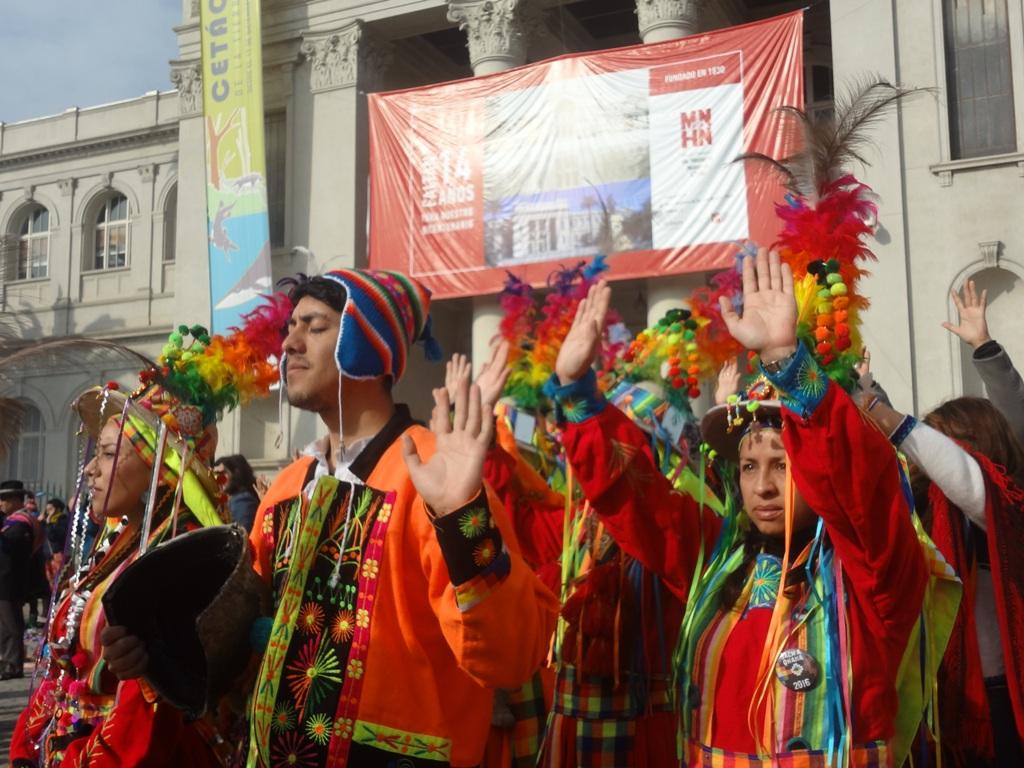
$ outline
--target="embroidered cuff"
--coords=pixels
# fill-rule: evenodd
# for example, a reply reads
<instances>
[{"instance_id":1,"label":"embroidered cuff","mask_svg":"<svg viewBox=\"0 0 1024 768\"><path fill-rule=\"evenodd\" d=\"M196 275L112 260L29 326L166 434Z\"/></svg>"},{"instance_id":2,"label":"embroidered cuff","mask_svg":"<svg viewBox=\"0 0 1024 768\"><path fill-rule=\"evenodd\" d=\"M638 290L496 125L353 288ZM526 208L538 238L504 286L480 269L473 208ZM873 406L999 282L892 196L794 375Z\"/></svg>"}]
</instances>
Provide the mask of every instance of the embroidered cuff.
<instances>
[{"instance_id":1,"label":"embroidered cuff","mask_svg":"<svg viewBox=\"0 0 1024 768\"><path fill-rule=\"evenodd\" d=\"M461 509L432 521L442 553L448 567L451 580L456 589L487 572L499 561L509 559L504 550L501 533L495 524L488 508L486 494L482 491ZM501 578L508 574L507 568Z\"/></svg>"},{"instance_id":2,"label":"embroidered cuff","mask_svg":"<svg viewBox=\"0 0 1024 768\"><path fill-rule=\"evenodd\" d=\"M802 418L808 418L824 398L828 390L829 379L803 343L798 343L797 348L784 368L776 373L771 373L762 368L763 373L779 392L783 404Z\"/></svg>"},{"instance_id":3,"label":"embroidered cuff","mask_svg":"<svg viewBox=\"0 0 1024 768\"><path fill-rule=\"evenodd\" d=\"M560 385L556 373L552 375L543 387L543 393L554 401L556 418L559 423L569 422L578 423L598 414L605 408L607 402L598 390L596 374L592 368L586 375L577 381L566 385Z\"/></svg>"},{"instance_id":4,"label":"embroidered cuff","mask_svg":"<svg viewBox=\"0 0 1024 768\"><path fill-rule=\"evenodd\" d=\"M907 414L893 432L889 436L890 442L898 449L904 441L910 434L918 422L916 418Z\"/></svg>"}]
</instances>

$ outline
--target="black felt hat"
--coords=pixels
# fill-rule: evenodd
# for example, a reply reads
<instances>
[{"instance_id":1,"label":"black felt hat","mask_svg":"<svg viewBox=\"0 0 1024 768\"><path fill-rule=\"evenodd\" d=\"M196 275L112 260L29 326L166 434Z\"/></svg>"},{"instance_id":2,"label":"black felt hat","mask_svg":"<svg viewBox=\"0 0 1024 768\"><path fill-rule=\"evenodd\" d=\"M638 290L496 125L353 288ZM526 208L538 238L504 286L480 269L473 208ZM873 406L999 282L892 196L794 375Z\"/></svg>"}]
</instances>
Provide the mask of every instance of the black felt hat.
<instances>
[{"instance_id":1,"label":"black felt hat","mask_svg":"<svg viewBox=\"0 0 1024 768\"><path fill-rule=\"evenodd\" d=\"M104 594L103 603L109 625L122 625L144 642L150 660L144 676L166 701L198 718L213 708L244 670L251 655L249 636L253 622L269 610L269 590L253 569L246 531L238 525L206 527L183 535L158 546L127 567Z\"/></svg>"},{"instance_id":2,"label":"black felt hat","mask_svg":"<svg viewBox=\"0 0 1024 768\"><path fill-rule=\"evenodd\" d=\"M30 491L26 489L22 481L18 480L8 480L0 482L0 499L7 498L14 496L23 498L30 495Z\"/></svg>"}]
</instances>

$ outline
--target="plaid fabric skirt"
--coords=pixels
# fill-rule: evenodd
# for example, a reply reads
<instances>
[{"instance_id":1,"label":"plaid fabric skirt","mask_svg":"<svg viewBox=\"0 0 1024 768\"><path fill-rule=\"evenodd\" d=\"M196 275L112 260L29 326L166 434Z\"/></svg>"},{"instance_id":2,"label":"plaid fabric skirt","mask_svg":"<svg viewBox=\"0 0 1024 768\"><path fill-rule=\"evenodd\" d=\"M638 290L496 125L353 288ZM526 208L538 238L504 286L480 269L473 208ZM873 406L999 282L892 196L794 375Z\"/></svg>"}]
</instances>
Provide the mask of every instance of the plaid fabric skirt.
<instances>
[{"instance_id":1,"label":"plaid fabric skirt","mask_svg":"<svg viewBox=\"0 0 1024 768\"><path fill-rule=\"evenodd\" d=\"M676 755L677 714L670 706L667 682L647 679L614 685L614 680L603 678L580 678L573 667L560 668L556 678L554 700L538 765L547 768L676 768L679 764Z\"/></svg>"},{"instance_id":2,"label":"plaid fabric skirt","mask_svg":"<svg viewBox=\"0 0 1024 768\"><path fill-rule=\"evenodd\" d=\"M829 764L826 752L817 750L801 750L764 758L743 753L730 752L705 746L691 740L688 752L689 758L687 764L688 768L833 768L838 759L834 755L833 762ZM849 768L891 768L891 761L885 742L874 742L857 746L852 747Z\"/></svg>"}]
</instances>

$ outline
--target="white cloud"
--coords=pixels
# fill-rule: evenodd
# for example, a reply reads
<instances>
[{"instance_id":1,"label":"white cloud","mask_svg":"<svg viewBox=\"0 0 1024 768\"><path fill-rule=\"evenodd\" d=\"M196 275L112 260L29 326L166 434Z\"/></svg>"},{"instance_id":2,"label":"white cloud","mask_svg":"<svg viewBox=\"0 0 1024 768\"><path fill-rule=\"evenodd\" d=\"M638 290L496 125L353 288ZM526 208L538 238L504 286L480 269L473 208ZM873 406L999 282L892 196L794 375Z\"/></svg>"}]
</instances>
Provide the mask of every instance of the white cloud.
<instances>
[{"instance_id":1,"label":"white cloud","mask_svg":"<svg viewBox=\"0 0 1024 768\"><path fill-rule=\"evenodd\" d=\"M138 96L150 90L170 90L168 61L177 57L177 45L173 27L181 22L182 0L106 0L102 3L73 0L0 0L0 121L9 122L59 113L72 106L85 107Z\"/></svg>"}]
</instances>

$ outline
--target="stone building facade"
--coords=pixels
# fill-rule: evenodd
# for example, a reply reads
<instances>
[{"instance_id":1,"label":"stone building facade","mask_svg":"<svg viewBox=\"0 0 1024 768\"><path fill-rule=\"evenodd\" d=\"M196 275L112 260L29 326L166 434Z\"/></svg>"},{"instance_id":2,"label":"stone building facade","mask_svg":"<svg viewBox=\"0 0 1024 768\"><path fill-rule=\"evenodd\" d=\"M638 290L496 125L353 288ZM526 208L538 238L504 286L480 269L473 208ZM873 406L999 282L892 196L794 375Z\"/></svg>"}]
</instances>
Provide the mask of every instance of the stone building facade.
<instances>
[{"instance_id":1,"label":"stone building facade","mask_svg":"<svg viewBox=\"0 0 1024 768\"><path fill-rule=\"evenodd\" d=\"M1023 310L1024 224L1015 214L1024 172L1024 0L927 0L899 4L877 0L830 0L807 11L805 46L807 104L814 110L831 108L833 85L873 70L905 83L935 88L880 125L874 166L864 176L883 197L878 265L867 289L876 302L866 322L878 376L900 406L922 410L953 394L981 391L956 342L938 325L952 315L947 291L975 273L990 287L994 329L1024 361L1024 335L1013 333L1012 318ZM368 153L366 93L478 76L569 52L664 40L775 15L806 4L757 0L436 0L361 2L345 0L264 0L262 8L268 183L275 277L365 263ZM3 258L0 311L27 341L77 334L123 342L153 357L174 325L209 320L198 0L183 0L178 59L170 63L169 87L126 101L0 126L0 242ZM130 374L123 364L93 363L18 373L8 390L29 406L24 440L0 471L71 494L75 440L69 403L84 387ZM970 160L964 158L958 133L951 142L947 71L964 54L954 29L959 7L999 7L1005 35L981 31L982 56L1005 57L1013 126L998 147L972 146ZM242 452L261 470L273 470L318 433L316 419L270 399L227 417L221 427L221 453ZM500 317L493 296L435 303L435 332L448 352L471 351L480 359ZM706 274L616 284L616 303L634 331L661 315ZM398 394L425 415L431 385L442 375L415 356ZM969 20L959 34L970 42Z\"/></svg>"}]
</instances>

